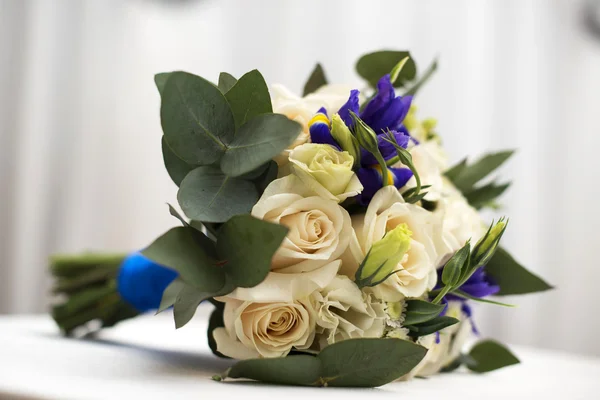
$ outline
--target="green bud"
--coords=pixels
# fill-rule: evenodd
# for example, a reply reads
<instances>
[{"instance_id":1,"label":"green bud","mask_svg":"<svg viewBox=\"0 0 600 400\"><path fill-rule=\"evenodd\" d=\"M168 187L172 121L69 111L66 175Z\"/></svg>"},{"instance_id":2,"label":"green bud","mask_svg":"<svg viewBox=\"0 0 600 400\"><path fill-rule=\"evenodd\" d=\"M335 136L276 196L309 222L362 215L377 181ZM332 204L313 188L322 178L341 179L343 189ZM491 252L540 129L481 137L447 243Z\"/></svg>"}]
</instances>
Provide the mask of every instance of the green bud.
<instances>
[{"instance_id":1,"label":"green bud","mask_svg":"<svg viewBox=\"0 0 600 400\"><path fill-rule=\"evenodd\" d=\"M463 247L456 252L444 266L443 269L441 278L444 285L449 286L454 286L458 284L462 275L462 271L466 271L469 267L470 246L470 242L467 242Z\"/></svg>"},{"instance_id":2,"label":"green bud","mask_svg":"<svg viewBox=\"0 0 600 400\"><path fill-rule=\"evenodd\" d=\"M347 151L354 159L354 167L360 166L360 156L359 145L357 140L352 134L350 130L346 125L340 116L337 113L332 116L331 123L331 133L335 141L341 146L342 150Z\"/></svg>"},{"instance_id":3,"label":"green bud","mask_svg":"<svg viewBox=\"0 0 600 400\"><path fill-rule=\"evenodd\" d=\"M394 84L398 78L400 73L405 65L409 59L408 55L407 57L403 58L398 64L396 64L390 73L390 80L392 84Z\"/></svg>"},{"instance_id":4,"label":"green bud","mask_svg":"<svg viewBox=\"0 0 600 400\"><path fill-rule=\"evenodd\" d=\"M382 239L374 243L370 250L357 271L355 277L355 282L359 287L370 286L375 286L384 281L392 274L397 271L397 267L406 253L410 248L410 242L412 233L406 224L400 224L392 230L388 232Z\"/></svg>"},{"instance_id":5,"label":"green bud","mask_svg":"<svg viewBox=\"0 0 600 400\"><path fill-rule=\"evenodd\" d=\"M350 111L352 117L355 123L354 129L357 140L361 147L374 154L380 154L378 146L378 139L376 133L363 121L354 113Z\"/></svg>"},{"instance_id":6,"label":"green bud","mask_svg":"<svg viewBox=\"0 0 600 400\"><path fill-rule=\"evenodd\" d=\"M496 224L492 224L483 238L480 239L474 248L471 258L471 266L474 268L487 264L494 254L497 248L499 242L507 226L507 221L502 217Z\"/></svg>"}]
</instances>

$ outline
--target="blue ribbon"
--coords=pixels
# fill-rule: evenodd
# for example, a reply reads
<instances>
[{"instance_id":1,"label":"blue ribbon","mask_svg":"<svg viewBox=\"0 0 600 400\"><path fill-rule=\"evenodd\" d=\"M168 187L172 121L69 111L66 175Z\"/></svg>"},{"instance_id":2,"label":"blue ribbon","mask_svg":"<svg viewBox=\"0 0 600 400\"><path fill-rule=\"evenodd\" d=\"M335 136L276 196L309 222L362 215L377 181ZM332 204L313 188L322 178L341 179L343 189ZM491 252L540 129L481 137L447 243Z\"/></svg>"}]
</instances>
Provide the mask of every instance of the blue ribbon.
<instances>
[{"instance_id":1,"label":"blue ribbon","mask_svg":"<svg viewBox=\"0 0 600 400\"><path fill-rule=\"evenodd\" d=\"M159 307L163 292L168 285L178 276L177 272L159 265L153 262L137 252L129 255L122 263L117 278L117 290L121 297L141 313L146 311L155 310Z\"/></svg>"}]
</instances>

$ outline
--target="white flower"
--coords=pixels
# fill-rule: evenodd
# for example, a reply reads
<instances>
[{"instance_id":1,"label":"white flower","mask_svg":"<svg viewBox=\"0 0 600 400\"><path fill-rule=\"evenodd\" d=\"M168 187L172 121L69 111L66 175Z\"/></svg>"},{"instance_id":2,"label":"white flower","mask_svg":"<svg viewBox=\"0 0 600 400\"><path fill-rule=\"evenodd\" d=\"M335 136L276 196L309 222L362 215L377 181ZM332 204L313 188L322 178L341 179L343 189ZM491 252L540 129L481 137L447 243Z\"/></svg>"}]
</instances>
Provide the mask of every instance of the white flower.
<instances>
[{"instance_id":1,"label":"white flower","mask_svg":"<svg viewBox=\"0 0 600 400\"><path fill-rule=\"evenodd\" d=\"M444 179L443 184L443 190L436 209L434 213L443 218L443 231L444 239L452 252L461 248L470 239L473 246L482 237L484 236L487 230L486 226L481 216L477 210L468 204L468 202L461 193L449 180Z\"/></svg>"},{"instance_id":2,"label":"white flower","mask_svg":"<svg viewBox=\"0 0 600 400\"><path fill-rule=\"evenodd\" d=\"M354 159L347 151L339 151L332 146L325 144L308 143L299 146L292 150L289 156L289 160L292 165L294 174L300 178L304 184L321 197L339 202L356 195L362 191L363 187L354 171L352 170Z\"/></svg>"},{"instance_id":3,"label":"white flower","mask_svg":"<svg viewBox=\"0 0 600 400\"><path fill-rule=\"evenodd\" d=\"M392 186L385 186L377 192L371 201L364 216L355 214L352 219L355 234L342 258L342 266L341 273L353 277L358 267L374 243L383 238L386 233L401 224L405 223L412 234L409 250L398 265L398 271L382 283L372 288L374 294L378 298L388 302L398 301L405 297L419 297L434 287L437 279L436 268L441 259L448 251L447 247L442 238L442 225L441 218L418 206L406 203L396 189Z\"/></svg>"},{"instance_id":4,"label":"white flower","mask_svg":"<svg viewBox=\"0 0 600 400\"><path fill-rule=\"evenodd\" d=\"M320 88L315 92L304 97L298 96L282 85L274 84L271 88L271 98L274 113L279 113L285 115L290 119L300 123L302 127L302 131L292 145L274 160L281 166L286 165L289 153L292 149L309 141L310 136L308 124L312 117L321 107L325 107L331 113L336 112L348 100L351 88L344 85L326 85Z\"/></svg>"},{"instance_id":5,"label":"white flower","mask_svg":"<svg viewBox=\"0 0 600 400\"><path fill-rule=\"evenodd\" d=\"M225 306L223 316L225 327L214 329L213 334L219 352L227 356L238 359L259 358L272 358L286 356L293 348L300 349L307 349L312 345L315 334L315 312L309 300L305 299L289 302L257 303L232 299L225 299Z\"/></svg>"},{"instance_id":6,"label":"white flower","mask_svg":"<svg viewBox=\"0 0 600 400\"><path fill-rule=\"evenodd\" d=\"M378 338L383 336L385 325L385 317L384 304L373 300L370 294L363 293L348 277L338 275L320 292L314 294L317 312L316 327L319 349L322 349L328 345L347 339L356 338Z\"/></svg>"},{"instance_id":7,"label":"white flower","mask_svg":"<svg viewBox=\"0 0 600 400\"><path fill-rule=\"evenodd\" d=\"M284 225L290 229L282 244L274 256L272 262L272 271L283 273L297 273L315 270L339 258L346 249L353 233L349 213L335 201L322 198L316 195L308 188L295 175L290 175L271 182L253 209L251 215L264 220Z\"/></svg>"}]
</instances>

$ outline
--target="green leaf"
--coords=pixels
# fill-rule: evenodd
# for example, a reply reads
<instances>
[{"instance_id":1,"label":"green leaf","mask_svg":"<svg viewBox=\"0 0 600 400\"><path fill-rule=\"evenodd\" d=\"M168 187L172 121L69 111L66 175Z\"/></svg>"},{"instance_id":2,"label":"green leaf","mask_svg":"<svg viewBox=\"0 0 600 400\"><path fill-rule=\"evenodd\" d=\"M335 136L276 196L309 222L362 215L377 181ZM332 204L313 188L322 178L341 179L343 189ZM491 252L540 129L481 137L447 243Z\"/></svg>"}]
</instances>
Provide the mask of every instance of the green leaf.
<instances>
[{"instance_id":1,"label":"green leaf","mask_svg":"<svg viewBox=\"0 0 600 400\"><path fill-rule=\"evenodd\" d=\"M451 293L453 294L464 299L471 300L478 302L484 303L501 306L513 308L517 306L515 305L509 304L491 300L483 298L479 298L474 296L472 296L467 293L460 290L456 290Z\"/></svg>"},{"instance_id":2,"label":"green leaf","mask_svg":"<svg viewBox=\"0 0 600 400\"><path fill-rule=\"evenodd\" d=\"M197 167L188 174L182 182L178 194L178 200L182 210L190 219L208 222L224 222L235 215L249 213L258 199L258 192L253 182L227 176L216 168L211 166Z\"/></svg>"},{"instance_id":3,"label":"green leaf","mask_svg":"<svg viewBox=\"0 0 600 400\"><path fill-rule=\"evenodd\" d=\"M321 362L317 357L306 355L294 355L281 358L250 359L237 362L228 372L227 377L234 378L245 378L268 383L287 385L314 386L319 379L320 375Z\"/></svg>"},{"instance_id":4,"label":"green leaf","mask_svg":"<svg viewBox=\"0 0 600 400\"><path fill-rule=\"evenodd\" d=\"M416 75L416 66L409 52L405 51L392 51L384 50L364 55L359 59L356 65L356 69L359 75L369 82L372 87L376 87L377 83L381 77L390 73L397 64L402 61L405 57L409 57L409 59L400 72L397 79L394 83L394 87L403 87L409 81L413 80Z\"/></svg>"},{"instance_id":5,"label":"green leaf","mask_svg":"<svg viewBox=\"0 0 600 400\"><path fill-rule=\"evenodd\" d=\"M394 84L398 78L400 74L400 73L409 59L409 57L404 57L401 61L397 63L391 71L390 74L390 80L392 84Z\"/></svg>"},{"instance_id":6,"label":"green leaf","mask_svg":"<svg viewBox=\"0 0 600 400\"><path fill-rule=\"evenodd\" d=\"M217 266L215 260L208 255L206 251L198 242L198 236L203 235L201 232L189 227L177 227L170 230L158 238L141 252L144 256L157 263L178 272L183 280L188 283L203 291L210 292L217 292L225 285L225 274L222 269Z\"/></svg>"},{"instance_id":7,"label":"green leaf","mask_svg":"<svg viewBox=\"0 0 600 400\"><path fill-rule=\"evenodd\" d=\"M498 296L524 294L545 291L554 288L538 276L530 272L519 263L504 249L499 247L485 268L486 273L500 286L500 291L494 295Z\"/></svg>"},{"instance_id":8,"label":"green leaf","mask_svg":"<svg viewBox=\"0 0 600 400\"><path fill-rule=\"evenodd\" d=\"M161 122L165 138L169 146L177 156L190 165L207 165L218 161L226 149L226 145L232 140L235 134L235 124L233 115L228 103L224 96L216 86L200 77L184 72L172 72L163 87L161 109Z\"/></svg>"},{"instance_id":9,"label":"green leaf","mask_svg":"<svg viewBox=\"0 0 600 400\"><path fill-rule=\"evenodd\" d=\"M154 78L155 84L158 90L160 95L162 96L164 89L166 83L171 74L172 73L169 72L165 73L161 73L155 74Z\"/></svg>"},{"instance_id":10,"label":"green leaf","mask_svg":"<svg viewBox=\"0 0 600 400\"><path fill-rule=\"evenodd\" d=\"M215 307L211 314L209 318L207 333L208 341L209 346L213 354L219 357L226 358L222 353L218 352L216 342L213 336L213 331L217 328L224 327L224 321L223 317L224 305L223 303L218 303L219 305Z\"/></svg>"},{"instance_id":11,"label":"green leaf","mask_svg":"<svg viewBox=\"0 0 600 400\"><path fill-rule=\"evenodd\" d=\"M218 85L219 90L224 94L225 94L236 84L237 80L237 79L230 74L226 72L221 72L219 76Z\"/></svg>"},{"instance_id":12,"label":"green leaf","mask_svg":"<svg viewBox=\"0 0 600 400\"><path fill-rule=\"evenodd\" d=\"M183 281L177 278L168 285L163 292L160 304L158 309L157 314L164 311L174 305L177 299L178 295L185 285Z\"/></svg>"},{"instance_id":13,"label":"green leaf","mask_svg":"<svg viewBox=\"0 0 600 400\"><path fill-rule=\"evenodd\" d=\"M414 96L420 89L431 77L437 69L438 65L438 60L434 58L434 60L427 69L425 73L411 86L411 88L406 91L403 96L411 95Z\"/></svg>"},{"instance_id":14,"label":"green leaf","mask_svg":"<svg viewBox=\"0 0 600 400\"><path fill-rule=\"evenodd\" d=\"M318 356L322 363L322 380L329 386L354 387L377 387L393 381L411 371L422 359L426 353L426 349L409 341L397 339L349 339L326 347Z\"/></svg>"},{"instance_id":15,"label":"green leaf","mask_svg":"<svg viewBox=\"0 0 600 400\"><path fill-rule=\"evenodd\" d=\"M410 331L410 336L417 337L422 336L434 333L439 331L445 328L453 325L459 322L458 319L446 316L439 316L424 323L415 325L405 325Z\"/></svg>"},{"instance_id":16,"label":"green leaf","mask_svg":"<svg viewBox=\"0 0 600 400\"><path fill-rule=\"evenodd\" d=\"M260 177L255 180L255 183L258 189L260 194L262 194L266 188L273 180L277 179L278 173L278 166L275 161L271 160L268 165L266 170Z\"/></svg>"},{"instance_id":17,"label":"green leaf","mask_svg":"<svg viewBox=\"0 0 600 400\"><path fill-rule=\"evenodd\" d=\"M175 184L179 186L186 175L195 167L188 164L180 158L170 149L163 135L162 140L162 151L164 164L167 171L170 177Z\"/></svg>"},{"instance_id":18,"label":"green leaf","mask_svg":"<svg viewBox=\"0 0 600 400\"><path fill-rule=\"evenodd\" d=\"M506 189L511 185L509 183L498 185L492 182L488 184L472 190L464 194L467 200L471 206L477 209L481 209L491 203L506 191Z\"/></svg>"},{"instance_id":19,"label":"green leaf","mask_svg":"<svg viewBox=\"0 0 600 400\"><path fill-rule=\"evenodd\" d=\"M303 92L303 96L313 93L321 87L327 84L327 79L324 73L323 66L319 63L317 63L310 76L304 86Z\"/></svg>"},{"instance_id":20,"label":"green leaf","mask_svg":"<svg viewBox=\"0 0 600 400\"><path fill-rule=\"evenodd\" d=\"M501 344L493 340L487 340L477 343L471 350L469 355L474 362L474 364L467 364L467 367L474 372L483 373L493 371L508 366L520 363L519 359L508 349Z\"/></svg>"},{"instance_id":21,"label":"green leaf","mask_svg":"<svg viewBox=\"0 0 600 400\"><path fill-rule=\"evenodd\" d=\"M444 173L444 174L450 181L454 182L458 176L462 173L467 166L467 159L465 158L459 162Z\"/></svg>"},{"instance_id":22,"label":"green leaf","mask_svg":"<svg viewBox=\"0 0 600 400\"><path fill-rule=\"evenodd\" d=\"M252 70L241 77L233 87L227 92L225 96L231 108L234 117L236 129L238 128L254 117L261 114L272 113L272 108L270 96L265 80L258 70Z\"/></svg>"},{"instance_id":23,"label":"green leaf","mask_svg":"<svg viewBox=\"0 0 600 400\"><path fill-rule=\"evenodd\" d=\"M444 309L446 305L440 304L434 304L430 302L422 300L407 300L406 303L407 308L406 309L405 318L403 324L406 325L415 325L429 321L437 317Z\"/></svg>"},{"instance_id":24,"label":"green leaf","mask_svg":"<svg viewBox=\"0 0 600 400\"><path fill-rule=\"evenodd\" d=\"M240 215L231 218L219 231L217 242L217 253L221 261L225 262L222 267L226 274L229 282L236 287L253 287L263 281L270 269L272 257L286 236L288 230L285 226L264 221L248 215Z\"/></svg>"},{"instance_id":25,"label":"green leaf","mask_svg":"<svg viewBox=\"0 0 600 400\"><path fill-rule=\"evenodd\" d=\"M469 267L470 247L470 243L468 240L467 243L452 256L448 262L444 265L441 278L443 283L448 286L453 286L457 284L461 276L461 272L467 270Z\"/></svg>"},{"instance_id":26,"label":"green leaf","mask_svg":"<svg viewBox=\"0 0 600 400\"><path fill-rule=\"evenodd\" d=\"M328 346L315 357L307 355L292 355L284 358L244 360L237 363L229 370L228 377L235 378L246 378L271 383L308 386L369 387L380 386L395 380L409 372L422 360L426 353L426 349L409 341L391 339L350 339Z\"/></svg>"},{"instance_id":27,"label":"green leaf","mask_svg":"<svg viewBox=\"0 0 600 400\"><path fill-rule=\"evenodd\" d=\"M478 182L487 176L503 164L507 159L511 157L514 152L513 149L501 152L488 154L479 159L474 163L463 168L457 176L451 181L464 193L471 191L473 186Z\"/></svg>"},{"instance_id":28,"label":"green leaf","mask_svg":"<svg viewBox=\"0 0 600 400\"><path fill-rule=\"evenodd\" d=\"M197 308L202 301L214 296L215 293L204 292L191 285L185 284L178 294L175 302L173 306L173 311L176 330L177 329L181 328L191 320L195 313Z\"/></svg>"},{"instance_id":29,"label":"green leaf","mask_svg":"<svg viewBox=\"0 0 600 400\"><path fill-rule=\"evenodd\" d=\"M281 114L262 114L251 119L241 126L226 152L221 160L221 168L224 173L232 177L236 177L252 171L267 162L287 148L297 138L301 131L301 125Z\"/></svg>"}]
</instances>

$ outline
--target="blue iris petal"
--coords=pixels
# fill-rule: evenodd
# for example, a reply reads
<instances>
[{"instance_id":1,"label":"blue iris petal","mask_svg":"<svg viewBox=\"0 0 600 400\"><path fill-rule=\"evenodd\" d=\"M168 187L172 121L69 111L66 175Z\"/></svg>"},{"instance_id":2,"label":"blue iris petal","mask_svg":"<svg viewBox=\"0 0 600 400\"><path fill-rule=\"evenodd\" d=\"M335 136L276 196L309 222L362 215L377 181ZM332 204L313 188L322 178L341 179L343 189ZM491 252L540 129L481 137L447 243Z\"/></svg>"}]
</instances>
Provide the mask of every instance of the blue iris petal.
<instances>
[{"instance_id":1,"label":"blue iris petal","mask_svg":"<svg viewBox=\"0 0 600 400\"><path fill-rule=\"evenodd\" d=\"M350 110L351 111L358 115L359 111L359 90L353 89L355 90L351 90L349 98L347 102L339 109L338 113L342 120L343 120L347 127L351 128L354 124L354 121L350 114Z\"/></svg>"},{"instance_id":2,"label":"blue iris petal","mask_svg":"<svg viewBox=\"0 0 600 400\"><path fill-rule=\"evenodd\" d=\"M144 312L158 309L161 301L163 292L168 285L178 276L177 272L159 265L146 258L139 253L133 253L126 258L121 265L117 279L117 290L121 297L140 312Z\"/></svg>"},{"instance_id":3,"label":"blue iris petal","mask_svg":"<svg viewBox=\"0 0 600 400\"><path fill-rule=\"evenodd\" d=\"M339 150L341 150L340 146L336 143L331 134L330 128L324 123L315 123L310 126L309 132L310 130L311 142L314 143L327 144L331 145L335 147Z\"/></svg>"},{"instance_id":4,"label":"blue iris petal","mask_svg":"<svg viewBox=\"0 0 600 400\"><path fill-rule=\"evenodd\" d=\"M395 95L394 89L391 82L389 74L387 74L378 81L376 95L369 102L361 113L360 116L362 120L370 126L369 122L373 120L374 116L384 108L391 101L392 101Z\"/></svg>"},{"instance_id":5,"label":"blue iris petal","mask_svg":"<svg viewBox=\"0 0 600 400\"><path fill-rule=\"evenodd\" d=\"M379 171L374 168L368 167L364 167L358 169L356 173L360 181L363 186L363 190L360 194L355 197L358 203L364 206L368 205L368 204L377 191L382 187L382 177Z\"/></svg>"},{"instance_id":6,"label":"blue iris petal","mask_svg":"<svg viewBox=\"0 0 600 400\"><path fill-rule=\"evenodd\" d=\"M398 129L409 111L413 96L395 97L395 93L388 74L381 78L377 85L377 92L375 96L366 106L360 116L362 120L378 134L389 129L394 130Z\"/></svg>"},{"instance_id":7,"label":"blue iris petal","mask_svg":"<svg viewBox=\"0 0 600 400\"><path fill-rule=\"evenodd\" d=\"M387 169L393 174L394 182L394 186L399 189L406 185L406 183L413 177L413 173L410 169L406 168L397 168L391 167Z\"/></svg>"}]
</instances>

